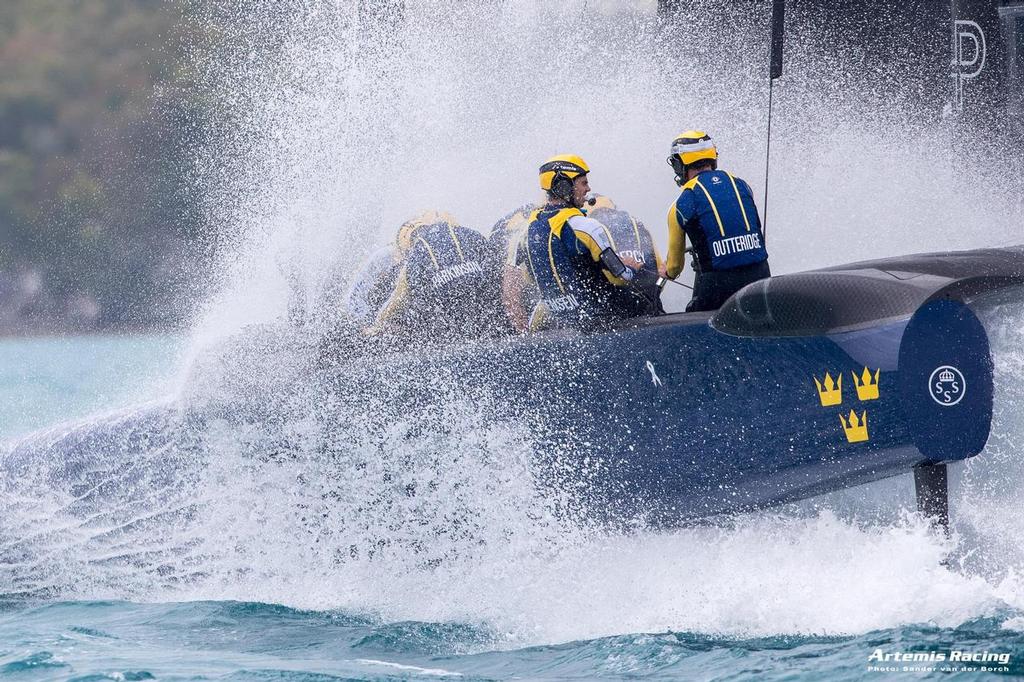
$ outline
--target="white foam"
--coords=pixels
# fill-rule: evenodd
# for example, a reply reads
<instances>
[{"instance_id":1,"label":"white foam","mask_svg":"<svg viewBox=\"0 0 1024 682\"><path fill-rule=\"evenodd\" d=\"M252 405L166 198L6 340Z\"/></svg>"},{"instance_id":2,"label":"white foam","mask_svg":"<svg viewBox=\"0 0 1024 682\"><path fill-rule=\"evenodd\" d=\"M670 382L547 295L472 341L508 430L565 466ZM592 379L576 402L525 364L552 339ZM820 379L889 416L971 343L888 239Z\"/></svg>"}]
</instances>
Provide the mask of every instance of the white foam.
<instances>
[{"instance_id":1,"label":"white foam","mask_svg":"<svg viewBox=\"0 0 1024 682\"><path fill-rule=\"evenodd\" d=\"M366 665L378 666L388 668L424 675L435 676L444 676L461 677L463 673L453 672L438 668L425 668L421 667L371 659L356 659L355 663Z\"/></svg>"}]
</instances>

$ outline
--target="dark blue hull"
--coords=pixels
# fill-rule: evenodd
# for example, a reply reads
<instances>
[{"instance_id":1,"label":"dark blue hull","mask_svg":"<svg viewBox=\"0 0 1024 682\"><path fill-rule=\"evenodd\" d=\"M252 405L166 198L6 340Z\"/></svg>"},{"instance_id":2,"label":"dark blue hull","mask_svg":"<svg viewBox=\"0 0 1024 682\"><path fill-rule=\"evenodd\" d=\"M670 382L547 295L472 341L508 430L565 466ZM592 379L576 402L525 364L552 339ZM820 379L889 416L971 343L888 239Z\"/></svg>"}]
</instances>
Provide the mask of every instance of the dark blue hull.
<instances>
[{"instance_id":1,"label":"dark blue hull","mask_svg":"<svg viewBox=\"0 0 1024 682\"><path fill-rule=\"evenodd\" d=\"M960 460L979 454L987 441L992 418L993 372L987 335L972 309L996 293L1015 290L1024 280L1024 251L992 250L983 265L976 252L898 260L890 273L877 263L778 278L746 288L717 314L674 314L585 335L558 332L434 352L412 352L389 357L384 370L378 360L346 365L336 390L350 392L352 376L364 377L357 390L385 415L423 414L430 402L461 397L475 404L487 420L530 424L538 459L546 468L550 486L586 488L587 512L669 525L719 514L770 506L910 471L915 466ZM972 269L964 276L942 270L958 260Z\"/></svg>"},{"instance_id":2,"label":"dark blue hull","mask_svg":"<svg viewBox=\"0 0 1024 682\"><path fill-rule=\"evenodd\" d=\"M252 339L258 364L277 366L264 356L283 349L295 374L275 392L251 387L218 400L183 400L178 404L93 423L58 435L31 438L0 457L6 476L26 476L46 461L53 476L93 481L131 471L133 461L154 461L154 449L167 453L168 466L188 470L201 457L208 424L258 425L263 440L256 455L266 460L314 454L327 467L364 466L397 430L423 442L438 432L465 429L450 418L453 404L476 428L507 427L534 455L537 483L563 495L570 513L664 527L726 513L765 507L911 471L913 467L965 459L982 451L988 438L993 409L993 368L986 334L974 311L994 296L1015 297L1024 283L1024 249L1016 248L894 259L774 278L748 286L716 313L677 314L629 322L583 334L562 331L448 347L410 349L382 356L382 349L345 360L312 360L295 370L300 340ZM320 435L296 445L290 434L296 420L314 424Z\"/></svg>"}]
</instances>

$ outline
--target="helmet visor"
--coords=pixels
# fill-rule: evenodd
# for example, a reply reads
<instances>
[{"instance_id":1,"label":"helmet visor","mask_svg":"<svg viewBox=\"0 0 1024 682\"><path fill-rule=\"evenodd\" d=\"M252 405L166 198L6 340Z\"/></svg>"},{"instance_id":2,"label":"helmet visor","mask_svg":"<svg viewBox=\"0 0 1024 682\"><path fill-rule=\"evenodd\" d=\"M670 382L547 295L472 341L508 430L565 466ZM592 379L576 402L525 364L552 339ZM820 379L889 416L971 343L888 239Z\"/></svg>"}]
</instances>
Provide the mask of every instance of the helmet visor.
<instances>
[{"instance_id":1,"label":"helmet visor","mask_svg":"<svg viewBox=\"0 0 1024 682\"><path fill-rule=\"evenodd\" d=\"M677 154L682 155L705 151L714 150L715 146L711 138L706 136L700 139L684 138L680 138L674 141L671 150L671 154Z\"/></svg>"}]
</instances>

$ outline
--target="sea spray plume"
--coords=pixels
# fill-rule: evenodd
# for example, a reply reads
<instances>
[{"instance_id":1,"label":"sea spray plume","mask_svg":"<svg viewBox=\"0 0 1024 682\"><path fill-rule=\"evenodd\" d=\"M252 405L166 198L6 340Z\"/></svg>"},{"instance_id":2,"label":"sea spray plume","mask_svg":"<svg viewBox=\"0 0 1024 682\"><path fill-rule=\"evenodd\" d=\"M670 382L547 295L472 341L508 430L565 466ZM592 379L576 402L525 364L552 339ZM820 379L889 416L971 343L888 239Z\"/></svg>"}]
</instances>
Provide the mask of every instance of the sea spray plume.
<instances>
[{"instance_id":1,"label":"sea spray plume","mask_svg":"<svg viewBox=\"0 0 1024 682\"><path fill-rule=\"evenodd\" d=\"M1024 476L1020 453L1024 423L1020 414L1024 403L1024 355L1021 350L1024 339L1024 305L1008 302L988 309L983 320L992 341L996 395L992 434L984 452L979 456L964 463L958 486L952 488L951 507L958 512L954 517L954 527L962 536L962 549L956 557L963 569L981 575L994 584L1007 580L1018 589L1017 602L1023 604L1024 593L1020 593L1020 576L1024 574L1024 557L1018 539L1024 520L1019 503Z\"/></svg>"},{"instance_id":2,"label":"sea spray plume","mask_svg":"<svg viewBox=\"0 0 1024 682\"><path fill-rule=\"evenodd\" d=\"M210 563L210 578L194 587L196 596L213 594L286 603L320 604L333 608L379 611L398 608L390 593L396 584L416 584L427 593L437 590L444 577L478 572L480 565L513 558L519 550L530 554L554 551L560 541L562 526L534 485L529 449L502 425L468 427L474 407L452 403L440 414L410 414L415 423L396 422L384 431L345 434L345 441L330 444L324 452L253 469L252 459L233 435L226 435L218 445L220 477L210 479L211 491L228 491L212 499L206 531L218 560ZM424 423L432 418L446 422L444 430ZM259 501L253 505L251 490L261 490Z\"/></svg>"},{"instance_id":3,"label":"sea spray plume","mask_svg":"<svg viewBox=\"0 0 1024 682\"><path fill-rule=\"evenodd\" d=\"M196 507L190 492L203 468L195 459L198 428L191 416L166 403L155 403L119 413L87 419L30 436L0 452L0 468L4 473L0 503L0 593L6 598L56 598L83 593L98 598L129 598L151 591L154 585L177 583L190 575L192 538L178 530L187 527Z\"/></svg>"},{"instance_id":4,"label":"sea spray plume","mask_svg":"<svg viewBox=\"0 0 1024 682\"><path fill-rule=\"evenodd\" d=\"M210 214L252 236L227 255L224 287L197 334L212 335L282 313L287 286L277 264L294 259L314 301L328 272L354 270L362 254L387 241L400 221L424 208L449 209L470 225L484 225L534 194L531 184L538 159L570 146L593 163L595 187L609 188L650 226L659 225L675 190L662 161L666 142L682 123L698 121L713 131L732 170L756 183L762 171L767 3L755 6L708 2L683 10L675 25L660 25L652 13L603 14L581 3L562 3L557 12L538 3L465 3L452 12L434 3L415 4L400 15L362 16L347 4L314 4L263 22L259 12L236 18L254 51L247 67L270 75L238 79L210 76L218 101L246 103L245 142L225 132L226 151L211 145L209 167L224 153L223 173L210 176ZM967 204L956 195L950 124L937 119L924 103L901 94L899 79L865 69L857 44L821 30L822 18L808 9L793 13L786 75L779 83L773 219L773 259L779 272L877 255L879 242L891 253L982 245L1018 234L1009 217L1021 209L997 183ZM570 62L577 66L586 102L553 94L573 72ZM898 60L921 61L904 50L888 73L908 71ZM250 154L259 173L234 173ZM552 44L572 58L549 58ZM987 232L962 226L989 224ZM216 75L216 61L203 64Z\"/></svg>"},{"instance_id":5,"label":"sea spray plume","mask_svg":"<svg viewBox=\"0 0 1024 682\"><path fill-rule=\"evenodd\" d=\"M227 246L222 250L224 285L245 282L246 295L234 295L222 286L218 324L199 324L197 338L215 338L248 322L272 319L286 302L289 285L284 274L298 269L305 287L315 293L337 264L334 255L347 254L342 263L351 268L368 249L338 240L343 234L377 234L380 207L359 198L376 195L385 166L380 160L396 157L386 113L394 94L386 85L393 80L390 54L396 45L367 28L377 20L358 9L359 3L315 3L284 3L271 7L222 7L199 14L195 20L224 37L210 50L196 55L197 67L220 116L212 120L212 141L196 164L203 170L209 190L206 207L210 225Z\"/></svg>"},{"instance_id":6,"label":"sea spray plume","mask_svg":"<svg viewBox=\"0 0 1024 682\"><path fill-rule=\"evenodd\" d=\"M515 394L486 392L463 365L439 363L414 374L374 357L311 376L310 381L321 381L314 403L296 395L289 422L295 445L288 457L266 457L272 429L260 423L220 422L207 430L205 445L211 460L209 475L195 495L205 503L199 535L208 537L209 578L195 582L189 596L256 598L288 603L326 603L336 607L389 611L403 608L393 595L405 584L426 595L435 594L446 580L461 585L460 575L477 576L541 556L554 556L583 537L586 497L585 466L579 465L577 451L570 448L550 453L566 460L553 477L537 467L536 425Z\"/></svg>"},{"instance_id":7,"label":"sea spray plume","mask_svg":"<svg viewBox=\"0 0 1024 682\"><path fill-rule=\"evenodd\" d=\"M26 440L4 456L5 470L19 475L5 480L5 517L0 529L0 553L9 569L1 591L9 598L219 598L246 593L273 601L295 603L327 586L338 589L331 603L341 607L374 609L373 596L398 579L432 585L441 566L449 575L522 554L551 554L580 534L574 519L587 516L573 500L586 486L573 462L575 451L561 451L564 472L577 471L565 492L537 473L531 427L508 395L461 391L451 374L458 369L441 363L434 374L394 372L375 360L336 366L333 374L312 358L306 372L293 372L275 360L269 349L286 350L285 359L292 364L304 351L253 337L251 348L240 338L197 366L196 380L177 401L134 413L90 420L71 429ZM261 356L263 367L251 361L250 350Z\"/></svg>"}]
</instances>

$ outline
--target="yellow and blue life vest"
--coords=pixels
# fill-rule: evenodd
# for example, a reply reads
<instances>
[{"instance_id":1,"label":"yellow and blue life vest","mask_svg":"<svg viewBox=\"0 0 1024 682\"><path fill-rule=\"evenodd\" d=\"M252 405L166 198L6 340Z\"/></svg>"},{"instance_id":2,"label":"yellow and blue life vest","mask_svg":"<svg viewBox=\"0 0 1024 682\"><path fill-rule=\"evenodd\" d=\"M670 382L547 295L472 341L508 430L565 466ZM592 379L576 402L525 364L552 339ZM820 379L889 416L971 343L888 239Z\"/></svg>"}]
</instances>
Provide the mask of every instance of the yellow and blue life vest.
<instances>
[{"instance_id":1,"label":"yellow and blue life vest","mask_svg":"<svg viewBox=\"0 0 1024 682\"><path fill-rule=\"evenodd\" d=\"M677 228L683 230L692 244L698 269L702 271L724 271L759 263L768 258L759 216L749 185L744 181L722 170L709 170L700 173L683 185L682 190L669 214L669 229Z\"/></svg>"},{"instance_id":2,"label":"yellow and blue life vest","mask_svg":"<svg viewBox=\"0 0 1024 682\"><path fill-rule=\"evenodd\" d=\"M407 234L408 251L393 291L377 317L374 327L378 329L388 326L401 329L406 338L448 338L481 335L488 320L486 305L493 298L484 267L485 243L483 236L476 231L445 221L424 225L418 225Z\"/></svg>"},{"instance_id":3,"label":"yellow and blue life vest","mask_svg":"<svg viewBox=\"0 0 1024 682\"><path fill-rule=\"evenodd\" d=\"M414 294L433 296L440 291L459 286L466 282L478 282L484 279L485 240L478 232L446 221L418 228L414 233L406 262L408 283Z\"/></svg>"},{"instance_id":4,"label":"yellow and blue life vest","mask_svg":"<svg viewBox=\"0 0 1024 682\"><path fill-rule=\"evenodd\" d=\"M587 216L596 220L603 225L612 249L621 257L626 257L640 264L643 268L656 273L661 263L653 238L643 223L625 211L615 208L599 207L587 211Z\"/></svg>"},{"instance_id":5,"label":"yellow and blue life vest","mask_svg":"<svg viewBox=\"0 0 1024 682\"><path fill-rule=\"evenodd\" d=\"M588 235L579 235L568 225L571 218L584 215L579 209L570 207L547 206L533 212L518 259L520 263L525 262L529 276L538 288L542 301L549 312L562 322L616 314L616 301L622 294L604 273L598 262L600 249Z\"/></svg>"}]
</instances>

